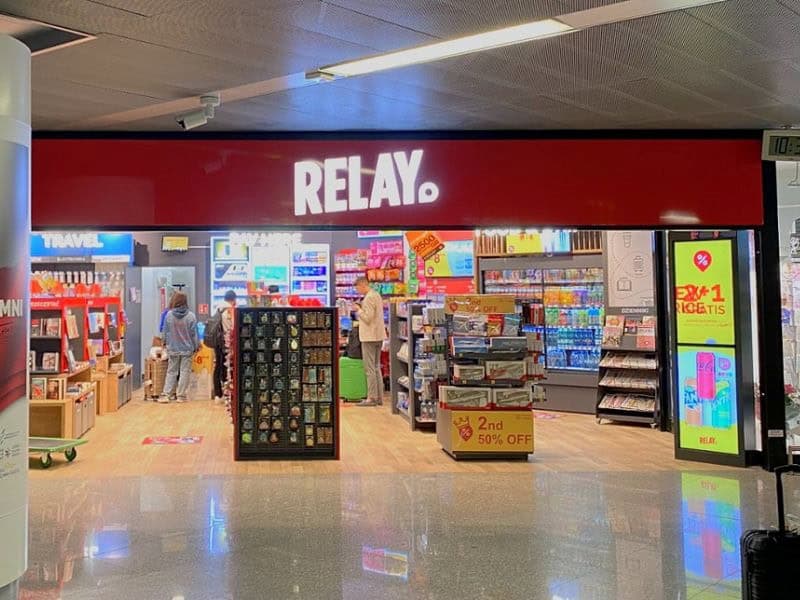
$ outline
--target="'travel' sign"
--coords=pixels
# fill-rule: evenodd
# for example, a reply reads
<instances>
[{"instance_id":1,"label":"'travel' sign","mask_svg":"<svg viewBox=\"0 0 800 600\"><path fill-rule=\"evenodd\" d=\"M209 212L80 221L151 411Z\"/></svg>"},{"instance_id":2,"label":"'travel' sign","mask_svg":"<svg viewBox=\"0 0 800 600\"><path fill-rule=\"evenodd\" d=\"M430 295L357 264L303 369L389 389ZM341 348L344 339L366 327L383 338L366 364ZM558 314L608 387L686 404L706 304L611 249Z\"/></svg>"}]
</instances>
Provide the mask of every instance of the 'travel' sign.
<instances>
[{"instance_id":1,"label":"'travel' sign","mask_svg":"<svg viewBox=\"0 0 800 600\"><path fill-rule=\"evenodd\" d=\"M424 150L418 149L408 153L404 151L382 153L378 155L374 170L363 166L361 156L328 158L323 161L307 160L296 162L294 166L294 211L296 216L313 215L383 208L384 202L390 207L434 203L439 196L439 187L433 182L417 183ZM372 176L372 184L368 196L361 193L364 174Z\"/></svg>"},{"instance_id":2,"label":"'travel' sign","mask_svg":"<svg viewBox=\"0 0 800 600\"><path fill-rule=\"evenodd\" d=\"M83 234L75 233L43 233L42 236L45 248L72 248L76 249L80 248L95 249L103 248L105 246L97 233L87 233Z\"/></svg>"}]
</instances>

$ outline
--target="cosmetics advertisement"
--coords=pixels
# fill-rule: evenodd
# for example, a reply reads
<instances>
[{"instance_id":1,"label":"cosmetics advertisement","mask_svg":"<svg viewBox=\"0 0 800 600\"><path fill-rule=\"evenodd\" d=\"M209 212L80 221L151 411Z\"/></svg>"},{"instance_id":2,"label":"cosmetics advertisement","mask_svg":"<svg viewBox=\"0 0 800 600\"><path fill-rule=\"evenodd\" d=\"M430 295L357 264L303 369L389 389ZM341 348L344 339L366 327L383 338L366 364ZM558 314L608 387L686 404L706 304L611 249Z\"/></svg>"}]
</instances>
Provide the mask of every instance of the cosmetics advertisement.
<instances>
[{"instance_id":1,"label":"cosmetics advertisement","mask_svg":"<svg viewBox=\"0 0 800 600\"><path fill-rule=\"evenodd\" d=\"M735 345L734 287L733 274L733 240L726 239L695 241L677 241L674 245L674 265L677 344Z\"/></svg>"},{"instance_id":2,"label":"cosmetics advertisement","mask_svg":"<svg viewBox=\"0 0 800 600\"><path fill-rule=\"evenodd\" d=\"M739 453L739 426L737 420L736 359L735 348L707 346L678 346L678 397L680 428L680 447L686 449L701 450L735 455Z\"/></svg>"},{"instance_id":3,"label":"cosmetics advertisement","mask_svg":"<svg viewBox=\"0 0 800 600\"><path fill-rule=\"evenodd\" d=\"M739 539L742 533L740 497L740 486L738 480L721 477L683 473L681 477L681 488L682 494L681 507L683 546L683 557L686 586L686 598L701 597L708 600L735 599L741 598L738 572L741 566Z\"/></svg>"}]
</instances>

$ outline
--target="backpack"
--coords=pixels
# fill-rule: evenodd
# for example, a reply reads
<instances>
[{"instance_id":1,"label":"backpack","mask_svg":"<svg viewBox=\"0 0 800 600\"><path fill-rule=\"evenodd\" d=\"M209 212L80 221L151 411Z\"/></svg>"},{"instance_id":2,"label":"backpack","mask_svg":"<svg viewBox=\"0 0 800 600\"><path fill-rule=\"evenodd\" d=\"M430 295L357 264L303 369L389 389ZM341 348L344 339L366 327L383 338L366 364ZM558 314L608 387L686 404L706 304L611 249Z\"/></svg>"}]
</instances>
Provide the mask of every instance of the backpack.
<instances>
[{"instance_id":1,"label":"backpack","mask_svg":"<svg viewBox=\"0 0 800 600\"><path fill-rule=\"evenodd\" d=\"M357 359L363 359L361 345L359 338L358 327L352 327L348 335L346 355L350 358Z\"/></svg>"},{"instance_id":2,"label":"backpack","mask_svg":"<svg viewBox=\"0 0 800 600\"><path fill-rule=\"evenodd\" d=\"M216 313L210 317L206 324L203 337L203 343L210 348L224 347L224 332L222 322L222 317L223 311L219 308Z\"/></svg>"}]
</instances>

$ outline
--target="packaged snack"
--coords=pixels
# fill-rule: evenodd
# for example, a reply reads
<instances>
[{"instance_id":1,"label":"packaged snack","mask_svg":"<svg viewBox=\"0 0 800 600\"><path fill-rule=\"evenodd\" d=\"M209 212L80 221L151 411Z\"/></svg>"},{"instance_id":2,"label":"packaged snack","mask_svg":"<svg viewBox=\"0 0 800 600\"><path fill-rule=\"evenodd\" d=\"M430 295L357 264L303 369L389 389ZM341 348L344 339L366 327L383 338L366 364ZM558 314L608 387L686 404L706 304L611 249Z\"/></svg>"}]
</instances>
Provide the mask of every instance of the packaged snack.
<instances>
[{"instance_id":1,"label":"packaged snack","mask_svg":"<svg viewBox=\"0 0 800 600\"><path fill-rule=\"evenodd\" d=\"M486 327L486 335L491 337L500 336L503 331L503 321L504 323L503 315L497 314L491 314L487 316Z\"/></svg>"},{"instance_id":2,"label":"packaged snack","mask_svg":"<svg viewBox=\"0 0 800 600\"><path fill-rule=\"evenodd\" d=\"M440 400L448 407L470 407L475 408L489 406L491 399L491 388L455 387L457 386L440 386L439 389Z\"/></svg>"},{"instance_id":3,"label":"packaged snack","mask_svg":"<svg viewBox=\"0 0 800 600\"><path fill-rule=\"evenodd\" d=\"M529 406L532 401L531 388L524 388L498 389L493 389L493 402L496 407L507 408L517 407L524 408Z\"/></svg>"},{"instance_id":4,"label":"packaged snack","mask_svg":"<svg viewBox=\"0 0 800 600\"><path fill-rule=\"evenodd\" d=\"M453 367L453 372L454 378L460 381L474 381L483 380L485 377L485 368L481 365L463 365L455 364Z\"/></svg>"},{"instance_id":5,"label":"packaged snack","mask_svg":"<svg viewBox=\"0 0 800 600\"><path fill-rule=\"evenodd\" d=\"M526 371L526 363L523 359L522 361L485 361L486 379L519 380L525 379Z\"/></svg>"}]
</instances>

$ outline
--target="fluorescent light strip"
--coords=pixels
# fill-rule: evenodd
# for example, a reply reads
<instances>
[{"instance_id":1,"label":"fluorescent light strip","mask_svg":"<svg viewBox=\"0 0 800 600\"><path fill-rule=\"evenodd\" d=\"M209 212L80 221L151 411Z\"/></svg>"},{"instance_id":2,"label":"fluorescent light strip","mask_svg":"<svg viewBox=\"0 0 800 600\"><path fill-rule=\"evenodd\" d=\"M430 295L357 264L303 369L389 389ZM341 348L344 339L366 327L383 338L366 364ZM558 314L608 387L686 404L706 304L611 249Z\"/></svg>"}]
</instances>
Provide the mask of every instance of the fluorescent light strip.
<instances>
[{"instance_id":1,"label":"fluorescent light strip","mask_svg":"<svg viewBox=\"0 0 800 600\"><path fill-rule=\"evenodd\" d=\"M546 38L606 24L627 21L649 16L723 2L728 0L624 0L615 3L551 18L444 41L326 66L305 74L308 79L318 79L355 76L412 65L426 63L460 55Z\"/></svg>"},{"instance_id":2,"label":"fluorescent light strip","mask_svg":"<svg viewBox=\"0 0 800 600\"><path fill-rule=\"evenodd\" d=\"M525 42L565 33L573 30L573 28L555 19L547 19L435 43L320 68L317 72L338 77L355 76L415 64L419 64L479 51Z\"/></svg>"}]
</instances>

